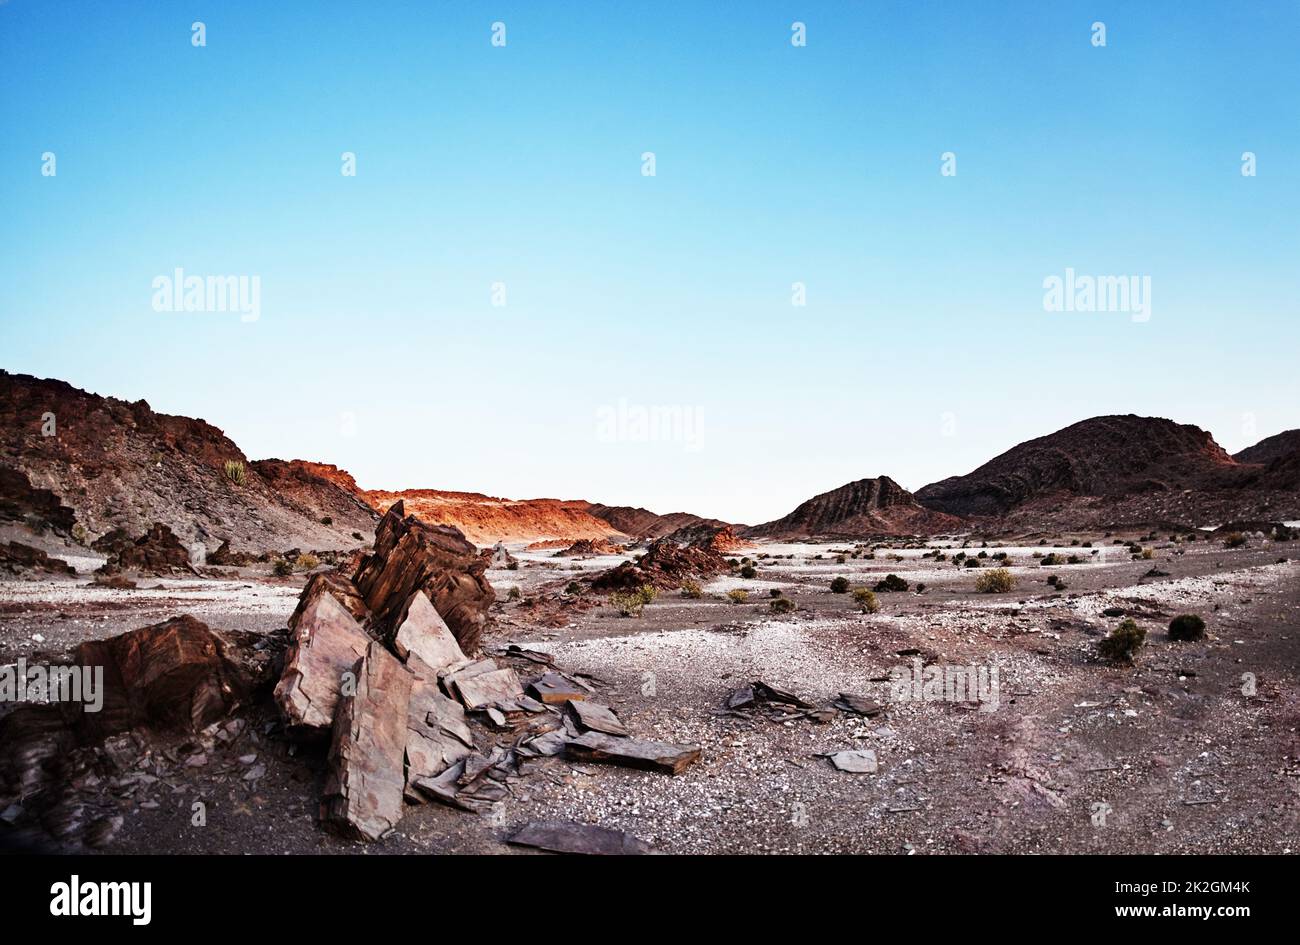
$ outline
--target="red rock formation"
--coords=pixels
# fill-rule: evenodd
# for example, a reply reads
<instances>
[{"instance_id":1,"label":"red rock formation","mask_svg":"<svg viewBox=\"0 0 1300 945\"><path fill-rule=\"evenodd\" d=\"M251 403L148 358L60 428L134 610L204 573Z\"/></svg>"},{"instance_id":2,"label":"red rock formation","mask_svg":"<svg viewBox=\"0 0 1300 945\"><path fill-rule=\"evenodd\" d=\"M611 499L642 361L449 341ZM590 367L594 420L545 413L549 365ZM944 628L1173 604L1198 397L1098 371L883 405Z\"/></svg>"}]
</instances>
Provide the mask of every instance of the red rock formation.
<instances>
[{"instance_id":1,"label":"red rock formation","mask_svg":"<svg viewBox=\"0 0 1300 945\"><path fill-rule=\"evenodd\" d=\"M655 540L637 561L624 562L596 577L591 584L595 590L632 590L647 584L662 588L677 588L688 578L710 577L727 569L727 563L721 554L711 549L693 546L681 546L667 538Z\"/></svg>"},{"instance_id":2,"label":"red rock formation","mask_svg":"<svg viewBox=\"0 0 1300 945\"><path fill-rule=\"evenodd\" d=\"M787 540L817 537L838 538L861 538L892 535L927 534L951 530L960 525L960 520L953 516L921 507L912 495L888 477L855 481L806 501L785 517L747 530L745 536Z\"/></svg>"}]
</instances>

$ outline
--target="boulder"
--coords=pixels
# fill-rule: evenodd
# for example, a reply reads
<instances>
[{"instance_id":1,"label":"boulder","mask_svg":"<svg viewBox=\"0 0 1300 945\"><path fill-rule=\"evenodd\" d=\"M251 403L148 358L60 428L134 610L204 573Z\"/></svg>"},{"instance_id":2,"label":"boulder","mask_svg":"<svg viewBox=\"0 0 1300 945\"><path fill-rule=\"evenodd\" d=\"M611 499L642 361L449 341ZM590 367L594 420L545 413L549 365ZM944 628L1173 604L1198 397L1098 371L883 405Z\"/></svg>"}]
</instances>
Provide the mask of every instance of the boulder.
<instances>
[{"instance_id":1,"label":"boulder","mask_svg":"<svg viewBox=\"0 0 1300 945\"><path fill-rule=\"evenodd\" d=\"M360 839L377 840L390 831L401 818L405 785L404 761L408 739L409 709L414 676L378 642L370 642L364 656L354 665L355 691L350 694L345 691L338 706L328 758L328 772L321 805L321 822L342 834Z\"/></svg>"},{"instance_id":2,"label":"boulder","mask_svg":"<svg viewBox=\"0 0 1300 945\"><path fill-rule=\"evenodd\" d=\"M38 571L47 573L72 575L76 573L74 568L62 559L52 558L45 551L11 540L7 545L0 545L0 569L16 574L26 571Z\"/></svg>"},{"instance_id":3,"label":"boulder","mask_svg":"<svg viewBox=\"0 0 1300 945\"><path fill-rule=\"evenodd\" d=\"M146 534L123 546L117 533L110 533L116 540L117 550L110 554L107 562L96 573L110 574L122 571L131 571L155 574L166 574L178 570L192 571L189 552L167 525L155 522Z\"/></svg>"},{"instance_id":4,"label":"boulder","mask_svg":"<svg viewBox=\"0 0 1300 945\"><path fill-rule=\"evenodd\" d=\"M293 629L301 615L320 594L330 594L349 612L356 622L364 627L370 623L370 611L355 585L343 574L337 571L330 570L313 573L301 594L295 610L289 621L289 627Z\"/></svg>"},{"instance_id":5,"label":"boulder","mask_svg":"<svg viewBox=\"0 0 1300 945\"><path fill-rule=\"evenodd\" d=\"M214 630L187 614L100 641L80 643L75 652L75 664L87 667L104 667L104 699L101 712L80 714L79 729L98 738L142 725L168 729L198 731L250 701L273 680L273 653L269 647L255 648L263 635L248 632Z\"/></svg>"},{"instance_id":6,"label":"boulder","mask_svg":"<svg viewBox=\"0 0 1300 945\"><path fill-rule=\"evenodd\" d=\"M364 557L352 579L373 615L374 626L387 641L392 639L413 593L423 589L465 653L475 652L495 594L484 576L486 563L458 529L445 525L431 526L405 514L400 500L388 509L377 529L373 553Z\"/></svg>"},{"instance_id":7,"label":"boulder","mask_svg":"<svg viewBox=\"0 0 1300 945\"><path fill-rule=\"evenodd\" d=\"M290 619L290 639L283 672L275 690L275 701L291 729L300 732L325 732L331 728L340 697L343 675L354 667L372 641L336 596L326 590L327 584L322 582L320 591L310 596L304 591L303 602Z\"/></svg>"}]
</instances>

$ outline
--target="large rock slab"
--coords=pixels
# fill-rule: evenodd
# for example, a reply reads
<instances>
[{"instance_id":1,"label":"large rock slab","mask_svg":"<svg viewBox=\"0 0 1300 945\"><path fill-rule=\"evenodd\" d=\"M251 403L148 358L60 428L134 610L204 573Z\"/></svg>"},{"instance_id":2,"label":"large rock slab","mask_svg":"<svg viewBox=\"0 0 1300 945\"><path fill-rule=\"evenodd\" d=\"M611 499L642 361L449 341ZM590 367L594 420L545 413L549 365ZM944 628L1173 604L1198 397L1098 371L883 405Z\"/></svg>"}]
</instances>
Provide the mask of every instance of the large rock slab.
<instances>
[{"instance_id":1,"label":"large rock slab","mask_svg":"<svg viewBox=\"0 0 1300 945\"><path fill-rule=\"evenodd\" d=\"M474 672L482 664L476 664L471 670L458 673L448 678L450 688L467 708L473 710L482 710L497 703L514 702L523 696L523 688L517 675L512 668L495 668Z\"/></svg>"},{"instance_id":2,"label":"large rock slab","mask_svg":"<svg viewBox=\"0 0 1300 945\"><path fill-rule=\"evenodd\" d=\"M407 660L412 654L435 672L464 661L466 657L453 634L432 604L424 591L420 589L411 596L394 636L394 650L401 659Z\"/></svg>"},{"instance_id":3,"label":"large rock slab","mask_svg":"<svg viewBox=\"0 0 1300 945\"><path fill-rule=\"evenodd\" d=\"M391 641L413 592L424 590L466 654L475 651L495 595L484 575L487 565L459 530L447 525L429 525L405 514L401 500L390 507L377 528L373 553L363 559L352 579L372 613L375 627Z\"/></svg>"},{"instance_id":4,"label":"large rock slab","mask_svg":"<svg viewBox=\"0 0 1300 945\"><path fill-rule=\"evenodd\" d=\"M551 821L528 822L507 839L510 844L529 847L557 853L592 855L638 855L651 853L652 849L648 844L632 836L612 829L566 821Z\"/></svg>"},{"instance_id":5,"label":"large rock slab","mask_svg":"<svg viewBox=\"0 0 1300 945\"><path fill-rule=\"evenodd\" d=\"M356 682L354 694L345 691L338 707L328 759L328 772L321 807L321 821L343 834L366 840L378 840L401 820L405 784L404 763L408 734L409 707L414 676L378 642L372 642L355 666Z\"/></svg>"},{"instance_id":6,"label":"large rock slab","mask_svg":"<svg viewBox=\"0 0 1300 945\"><path fill-rule=\"evenodd\" d=\"M617 737L594 731L590 731L567 741L566 754L575 760L616 764L628 767L659 771L676 775L701 757L701 749L696 746L677 746L664 743Z\"/></svg>"},{"instance_id":7,"label":"large rock slab","mask_svg":"<svg viewBox=\"0 0 1300 945\"><path fill-rule=\"evenodd\" d=\"M364 628L370 620L370 611L360 593L348 577L338 571L330 570L318 572L312 575L299 598L295 611L289 620L289 628L293 630L304 611L323 593L331 595L349 612L356 622Z\"/></svg>"},{"instance_id":8,"label":"large rock slab","mask_svg":"<svg viewBox=\"0 0 1300 945\"><path fill-rule=\"evenodd\" d=\"M327 732L333 724L344 674L351 671L372 642L351 614L324 583L291 618L290 642L281 679L275 689L275 701L291 730Z\"/></svg>"}]
</instances>

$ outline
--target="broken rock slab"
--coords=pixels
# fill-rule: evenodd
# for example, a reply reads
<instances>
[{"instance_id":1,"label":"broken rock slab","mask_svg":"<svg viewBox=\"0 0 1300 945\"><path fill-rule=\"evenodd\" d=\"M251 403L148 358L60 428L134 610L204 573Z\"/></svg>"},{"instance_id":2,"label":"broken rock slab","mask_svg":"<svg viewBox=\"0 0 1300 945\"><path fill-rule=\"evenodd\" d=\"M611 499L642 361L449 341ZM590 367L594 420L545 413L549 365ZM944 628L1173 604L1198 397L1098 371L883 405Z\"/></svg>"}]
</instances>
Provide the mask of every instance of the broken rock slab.
<instances>
[{"instance_id":1,"label":"broken rock slab","mask_svg":"<svg viewBox=\"0 0 1300 945\"><path fill-rule=\"evenodd\" d=\"M680 773L701 757L701 749L696 746L677 746L664 743L612 736L599 732L587 732L569 740L566 745L566 756L578 761L607 763L642 769L659 771L675 775Z\"/></svg>"},{"instance_id":2,"label":"broken rock slab","mask_svg":"<svg viewBox=\"0 0 1300 945\"><path fill-rule=\"evenodd\" d=\"M357 588L344 574L333 570L315 572L306 584L288 624L291 630L295 629L304 612L312 605L321 594L327 594L331 596L346 609L356 622L364 628L370 620L370 612Z\"/></svg>"},{"instance_id":3,"label":"broken rock slab","mask_svg":"<svg viewBox=\"0 0 1300 945\"><path fill-rule=\"evenodd\" d=\"M643 841L622 832L597 826L566 821L530 821L506 839L508 843L558 853L590 855L639 855L653 853L652 848Z\"/></svg>"},{"instance_id":4,"label":"broken rock slab","mask_svg":"<svg viewBox=\"0 0 1300 945\"><path fill-rule=\"evenodd\" d=\"M856 773L875 774L878 770L878 764L876 752L870 749L862 750L847 750L836 752L827 756L834 767L838 770L849 773Z\"/></svg>"},{"instance_id":5,"label":"broken rock slab","mask_svg":"<svg viewBox=\"0 0 1300 945\"><path fill-rule=\"evenodd\" d=\"M416 591L411 597L400 620L394 639L394 651L405 662L412 653L424 664L436 672L466 660L466 656L448 627L423 591Z\"/></svg>"},{"instance_id":6,"label":"broken rock slab","mask_svg":"<svg viewBox=\"0 0 1300 945\"><path fill-rule=\"evenodd\" d=\"M583 700L569 701L568 706L580 728L615 736L628 736L630 732L613 711L609 707Z\"/></svg>"},{"instance_id":7,"label":"broken rock slab","mask_svg":"<svg viewBox=\"0 0 1300 945\"><path fill-rule=\"evenodd\" d=\"M291 619L291 635L283 673L275 691L275 701L291 729L301 732L325 732L331 728L339 701L344 674L351 671L372 642L352 615L336 597L323 587L308 599L305 591L306 606L295 613Z\"/></svg>"},{"instance_id":8,"label":"broken rock slab","mask_svg":"<svg viewBox=\"0 0 1300 945\"><path fill-rule=\"evenodd\" d=\"M418 662L407 665L416 668L408 709L406 756L406 779L405 792L408 800L423 800L423 795L415 789L415 781L435 777L473 753L475 747L472 731L466 722L464 710L459 703L443 695L432 672L421 672Z\"/></svg>"},{"instance_id":9,"label":"broken rock slab","mask_svg":"<svg viewBox=\"0 0 1300 945\"><path fill-rule=\"evenodd\" d=\"M847 712L867 717L872 717L884 713L884 706L874 700L857 694L842 692L832 704L834 708Z\"/></svg>"},{"instance_id":10,"label":"broken rock slab","mask_svg":"<svg viewBox=\"0 0 1300 945\"><path fill-rule=\"evenodd\" d=\"M555 705L586 699L590 690L559 672L547 672L529 686L529 692L537 699L546 704Z\"/></svg>"},{"instance_id":11,"label":"broken rock slab","mask_svg":"<svg viewBox=\"0 0 1300 945\"><path fill-rule=\"evenodd\" d=\"M481 660L447 677L447 689L456 695L468 710L484 710L497 702L514 702L524 695L522 686L515 671L509 668L498 668L493 660Z\"/></svg>"},{"instance_id":12,"label":"broken rock slab","mask_svg":"<svg viewBox=\"0 0 1300 945\"><path fill-rule=\"evenodd\" d=\"M375 841L395 827L402 814L405 785L404 762L408 736L409 705L414 676L378 642L371 642L354 668L356 679L354 694L344 693L338 707L328 759L328 772L321 807L321 821L344 835Z\"/></svg>"}]
</instances>

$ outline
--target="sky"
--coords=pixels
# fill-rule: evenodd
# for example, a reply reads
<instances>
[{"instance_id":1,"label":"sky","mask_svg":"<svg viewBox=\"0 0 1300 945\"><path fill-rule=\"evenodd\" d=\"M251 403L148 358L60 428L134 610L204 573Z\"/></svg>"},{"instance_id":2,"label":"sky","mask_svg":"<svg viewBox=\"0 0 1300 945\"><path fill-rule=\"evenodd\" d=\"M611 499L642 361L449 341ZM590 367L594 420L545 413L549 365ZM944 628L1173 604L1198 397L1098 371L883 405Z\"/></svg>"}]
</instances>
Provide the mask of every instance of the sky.
<instances>
[{"instance_id":1,"label":"sky","mask_svg":"<svg viewBox=\"0 0 1300 945\"><path fill-rule=\"evenodd\" d=\"M970 470L1019 442L1098 414L1135 413L1200 425L1231 452L1300 423L1300 292L1300 2L1174 2L390 3L95 3L0 0L0 366L215 423L250 455L336 462L367 488L444 488L504 496L578 498L759 523L850 480L887 474L909 489ZM1149 284L1149 318L1126 311L1046 311L1045 283L1070 271ZM166 311L155 279L184 275L257 279L256 318L229 311Z\"/></svg>"}]
</instances>

